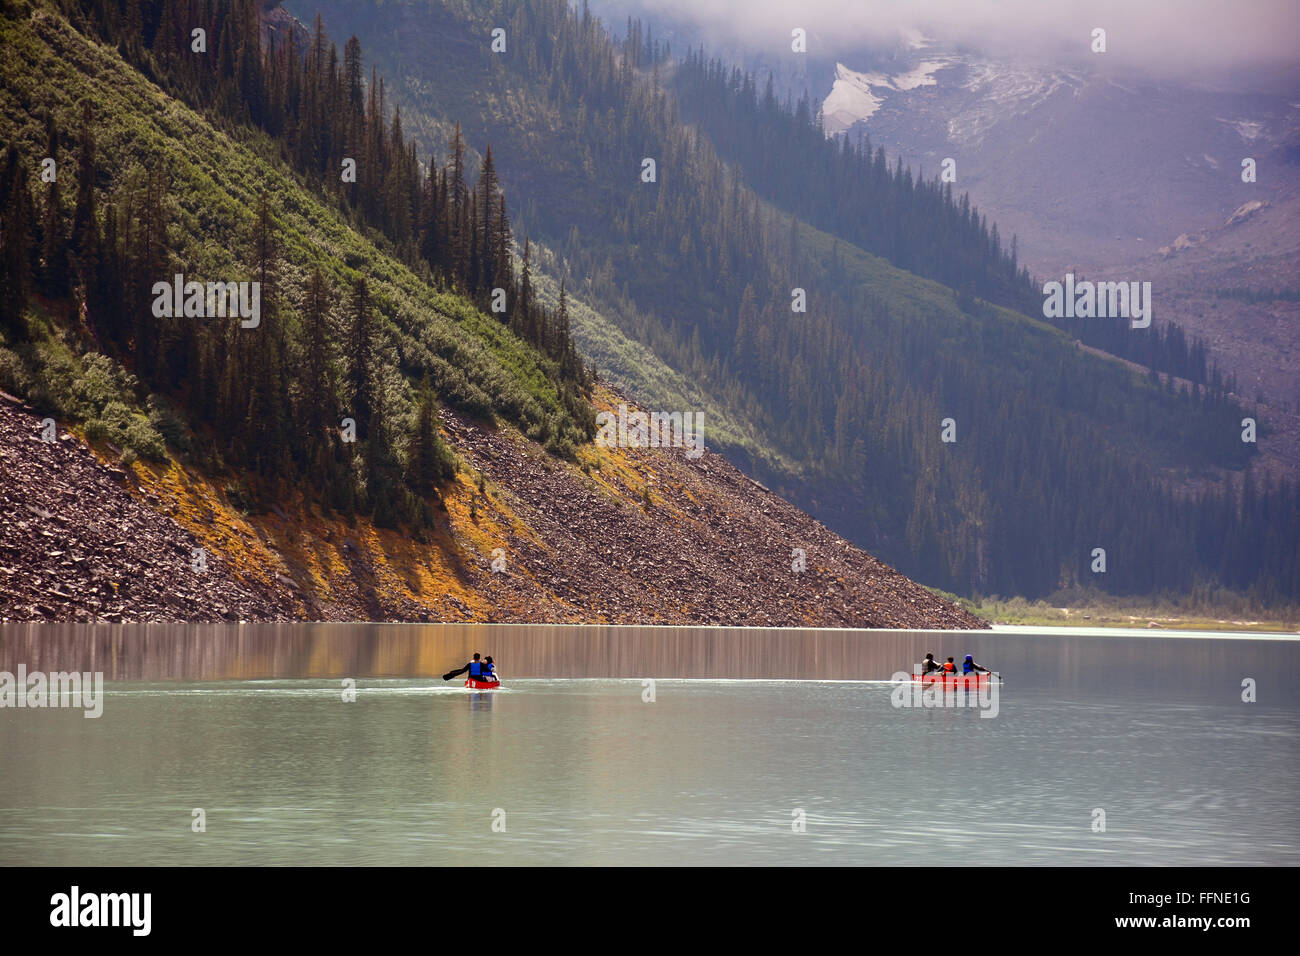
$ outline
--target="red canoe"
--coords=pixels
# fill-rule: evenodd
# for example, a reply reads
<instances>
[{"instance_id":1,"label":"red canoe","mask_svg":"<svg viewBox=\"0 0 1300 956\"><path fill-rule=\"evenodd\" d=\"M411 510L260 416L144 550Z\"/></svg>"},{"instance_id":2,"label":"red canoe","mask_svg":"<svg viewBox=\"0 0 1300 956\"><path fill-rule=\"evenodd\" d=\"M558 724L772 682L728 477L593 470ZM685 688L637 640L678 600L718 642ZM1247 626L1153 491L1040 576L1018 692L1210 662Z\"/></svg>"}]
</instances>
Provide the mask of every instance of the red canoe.
<instances>
[{"instance_id":1,"label":"red canoe","mask_svg":"<svg viewBox=\"0 0 1300 956\"><path fill-rule=\"evenodd\" d=\"M499 688L500 684L499 678L488 681L470 677L466 679L464 686L467 688L480 690L493 689Z\"/></svg>"},{"instance_id":2,"label":"red canoe","mask_svg":"<svg viewBox=\"0 0 1300 956\"><path fill-rule=\"evenodd\" d=\"M965 689L975 689L989 684L991 675L987 673L976 673L965 675L941 674L933 673L924 676L914 674L912 679L928 686L942 682L943 689L961 687Z\"/></svg>"}]
</instances>

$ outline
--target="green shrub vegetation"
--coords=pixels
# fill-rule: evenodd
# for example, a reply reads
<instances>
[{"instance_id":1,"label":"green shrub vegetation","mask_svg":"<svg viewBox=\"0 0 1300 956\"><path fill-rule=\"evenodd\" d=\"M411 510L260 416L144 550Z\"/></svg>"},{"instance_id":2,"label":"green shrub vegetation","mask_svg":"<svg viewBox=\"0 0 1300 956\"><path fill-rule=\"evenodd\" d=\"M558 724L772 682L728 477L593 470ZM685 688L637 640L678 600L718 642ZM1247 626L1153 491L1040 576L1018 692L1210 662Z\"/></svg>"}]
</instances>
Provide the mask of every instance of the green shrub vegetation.
<instances>
[{"instance_id":1,"label":"green shrub vegetation","mask_svg":"<svg viewBox=\"0 0 1300 956\"><path fill-rule=\"evenodd\" d=\"M423 519L427 500L454 471L453 458L437 430L437 407L444 403L481 419L512 424L555 453L568 456L594 432L589 373L577 359L563 313L538 304L525 267L517 276L504 196L487 167L469 188L459 141L447 166L420 177L415 151L374 83L358 106L360 49L345 51L346 73L331 68L323 37L311 56L298 58L292 44L259 52L256 3L219 4L207 57L189 54L179 24L200 21L186 3L142 4L144 23L118 18L116 3L45 3L0 7L0 142L0 198L17 210L5 220L2 282L19 305L0 316L0 382L136 455L161 458L166 442L211 464L247 471L263 484L293 484L296 472L317 475L329 504L372 511L383 524ZM261 282L261 324L242 329L237 318L155 317L152 285L180 273L188 281ZM343 185L336 171L343 151L359 157L357 184ZM57 160L58 179L49 185L29 175L48 154ZM504 287L508 309L500 316L486 311L493 287ZM357 444L348 447L339 437L346 417L357 423ZM348 108L326 109L341 97Z\"/></svg>"}]
</instances>

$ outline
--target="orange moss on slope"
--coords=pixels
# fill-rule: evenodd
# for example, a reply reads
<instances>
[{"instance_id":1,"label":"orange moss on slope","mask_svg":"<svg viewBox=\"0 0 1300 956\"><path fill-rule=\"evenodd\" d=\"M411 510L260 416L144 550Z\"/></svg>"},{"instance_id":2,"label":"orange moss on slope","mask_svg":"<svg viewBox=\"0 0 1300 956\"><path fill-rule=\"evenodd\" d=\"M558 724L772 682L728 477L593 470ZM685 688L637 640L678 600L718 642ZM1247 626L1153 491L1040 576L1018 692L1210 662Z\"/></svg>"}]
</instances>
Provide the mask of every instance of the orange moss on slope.
<instances>
[{"instance_id":1,"label":"orange moss on slope","mask_svg":"<svg viewBox=\"0 0 1300 956\"><path fill-rule=\"evenodd\" d=\"M196 536L212 557L230 567L238 577L292 589L299 619L402 619L485 621L516 613L525 618L540 603L553 605L563 618L575 614L568 602L546 592L527 568L518 565L513 570L529 579L535 593L525 598L496 588L491 569L494 548L505 547L508 567L511 561L507 542L523 540L544 550L545 542L511 506L506 490L487 480L483 494L478 491L479 471L462 469L442 491L446 518L417 540L403 531L378 528L367 518L327 514L301 493L264 513L248 513L219 486L220 482L172 459L164 463L135 462L129 469L134 479L132 492ZM519 435L509 434L521 454L546 456ZM109 451L95 449L98 456L110 467L117 466Z\"/></svg>"},{"instance_id":2,"label":"orange moss on slope","mask_svg":"<svg viewBox=\"0 0 1300 956\"><path fill-rule=\"evenodd\" d=\"M401 531L375 527L368 519L328 515L301 494L266 513L250 514L240 509L212 480L172 461L158 467L137 462L132 468L143 496L191 532L240 575L293 588L300 616L305 619L390 619L483 620L492 610L466 569L473 561L471 539L437 528L420 543ZM449 510L469 495L462 477L448 492Z\"/></svg>"}]
</instances>

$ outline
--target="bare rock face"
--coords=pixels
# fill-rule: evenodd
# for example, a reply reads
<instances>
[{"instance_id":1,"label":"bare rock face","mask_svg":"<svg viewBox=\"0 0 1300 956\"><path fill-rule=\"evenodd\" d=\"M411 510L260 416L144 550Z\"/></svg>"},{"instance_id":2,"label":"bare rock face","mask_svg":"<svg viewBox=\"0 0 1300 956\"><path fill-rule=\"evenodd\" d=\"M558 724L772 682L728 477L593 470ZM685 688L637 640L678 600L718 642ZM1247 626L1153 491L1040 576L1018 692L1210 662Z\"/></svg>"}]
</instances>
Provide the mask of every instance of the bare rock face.
<instances>
[{"instance_id":1,"label":"bare rock face","mask_svg":"<svg viewBox=\"0 0 1300 956\"><path fill-rule=\"evenodd\" d=\"M987 624L871 557L711 452L693 460L681 449L620 449L605 472L561 467L509 433L487 431L446 412L447 429L463 458L503 492L531 533L514 535L501 543L510 557L504 573L490 575L484 586L500 593L501 620L528 620L527 603L543 594L561 597L566 608L552 619L636 623L801 627L987 628Z\"/></svg>"},{"instance_id":2,"label":"bare rock face","mask_svg":"<svg viewBox=\"0 0 1300 956\"><path fill-rule=\"evenodd\" d=\"M1240 205L1225 222L1225 226L1232 226L1245 221L1257 212L1270 204L1266 201L1257 200L1253 200Z\"/></svg>"},{"instance_id":3,"label":"bare rock face","mask_svg":"<svg viewBox=\"0 0 1300 956\"><path fill-rule=\"evenodd\" d=\"M256 582L241 581L193 536L131 495L128 472L101 464L87 446L66 433L53 443L42 440L40 420L9 396L0 396L0 619L78 621L182 621L207 622L286 619L292 616L292 600Z\"/></svg>"}]
</instances>

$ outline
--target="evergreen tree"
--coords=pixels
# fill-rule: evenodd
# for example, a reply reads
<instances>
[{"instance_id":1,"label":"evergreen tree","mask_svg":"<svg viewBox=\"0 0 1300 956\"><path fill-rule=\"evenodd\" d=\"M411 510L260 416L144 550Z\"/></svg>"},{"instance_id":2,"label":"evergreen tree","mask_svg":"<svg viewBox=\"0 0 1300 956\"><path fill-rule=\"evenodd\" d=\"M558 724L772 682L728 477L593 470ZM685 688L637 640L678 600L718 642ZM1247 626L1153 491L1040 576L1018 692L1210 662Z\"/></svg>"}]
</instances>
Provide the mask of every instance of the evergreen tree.
<instances>
[{"instance_id":1,"label":"evergreen tree","mask_svg":"<svg viewBox=\"0 0 1300 956\"><path fill-rule=\"evenodd\" d=\"M307 287L302 313L305 334L301 406L297 421L302 423L306 462L313 465L317 464L330 422L330 413L334 405L334 387L328 333L328 318L330 290L318 267L313 271Z\"/></svg>"},{"instance_id":2,"label":"evergreen tree","mask_svg":"<svg viewBox=\"0 0 1300 956\"><path fill-rule=\"evenodd\" d=\"M419 394L416 433L414 437L408 485L419 495L425 497L435 494L439 485L453 477L455 473L454 460L439 432L436 399L426 380Z\"/></svg>"},{"instance_id":3,"label":"evergreen tree","mask_svg":"<svg viewBox=\"0 0 1300 956\"><path fill-rule=\"evenodd\" d=\"M76 196L70 245L91 311L90 318L93 326L103 320L98 313L102 308L100 261L100 237L95 201L95 145L92 125L93 115L89 101L83 103L79 147L79 158Z\"/></svg>"},{"instance_id":4,"label":"evergreen tree","mask_svg":"<svg viewBox=\"0 0 1300 956\"><path fill-rule=\"evenodd\" d=\"M347 356L348 365L347 378L353 413L359 432L363 435L369 434L373 405L372 384L373 346L372 337L373 333L368 296L367 283L365 277L358 277L353 284L350 326Z\"/></svg>"},{"instance_id":5,"label":"evergreen tree","mask_svg":"<svg viewBox=\"0 0 1300 956\"><path fill-rule=\"evenodd\" d=\"M470 255L469 242L469 219L470 213L465 175L465 146L459 122L456 122L453 139L448 201L451 230L450 241L453 272L463 283L467 274Z\"/></svg>"},{"instance_id":6,"label":"evergreen tree","mask_svg":"<svg viewBox=\"0 0 1300 956\"><path fill-rule=\"evenodd\" d=\"M255 279L260 285L261 312L260 323L255 329L240 329L237 333L241 346L238 353L244 366L252 371L244 429L249 441L247 451L249 463L265 475L280 473L288 453L286 438L286 397L283 385L283 360L284 340L276 303L276 286L279 253L275 222L267 195L262 192L259 197L252 242L251 255Z\"/></svg>"},{"instance_id":7,"label":"evergreen tree","mask_svg":"<svg viewBox=\"0 0 1300 956\"><path fill-rule=\"evenodd\" d=\"M52 298L60 298L67 294L69 282L68 250L63 221L60 185L58 177L58 152L59 138L53 115L47 108L45 115L45 129L46 135L45 158L56 159L56 170L54 180L45 185L45 211L42 226L43 289L46 295Z\"/></svg>"},{"instance_id":8,"label":"evergreen tree","mask_svg":"<svg viewBox=\"0 0 1300 956\"><path fill-rule=\"evenodd\" d=\"M481 213L478 230L481 247L478 251L479 267L478 288L489 291L497 285L496 260L499 244L492 230L499 223L495 211L499 187L490 144L486 150L476 190L481 201Z\"/></svg>"},{"instance_id":9,"label":"evergreen tree","mask_svg":"<svg viewBox=\"0 0 1300 956\"><path fill-rule=\"evenodd\" d=\"M11 146L5 152L0 168L0 331L11 340L21 340L27 336L22 316L31 282L32 231L34 216L25 170L17 149Z\"/></svg>"}]
</instances>

